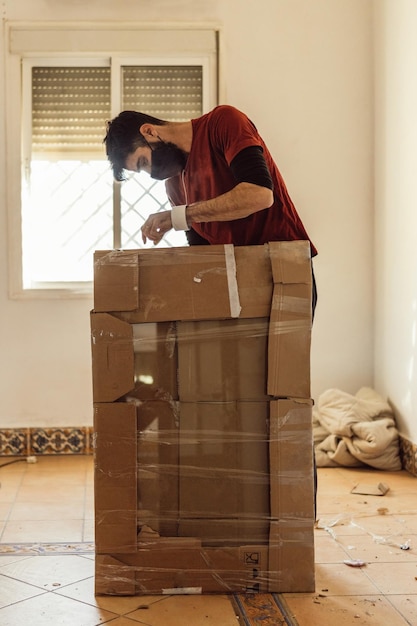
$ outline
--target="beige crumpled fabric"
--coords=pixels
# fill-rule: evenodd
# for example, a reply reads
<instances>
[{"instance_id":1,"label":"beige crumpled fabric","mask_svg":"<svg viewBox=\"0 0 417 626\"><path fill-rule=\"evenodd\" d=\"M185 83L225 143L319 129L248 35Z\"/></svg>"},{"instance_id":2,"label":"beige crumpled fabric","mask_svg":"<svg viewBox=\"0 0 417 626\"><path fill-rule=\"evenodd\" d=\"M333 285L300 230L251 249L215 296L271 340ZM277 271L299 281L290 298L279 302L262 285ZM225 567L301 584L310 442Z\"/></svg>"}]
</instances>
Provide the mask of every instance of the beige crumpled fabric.
<instances>
[{"instance_id":1,"label":"beige crumpled fabric","mask_svg":"<svg viewBox=\"0 0 417 626\"><path fill-rule=\"evenodd\" d=\"M401 463L399 453L399 438L395 423L394 414L389 404L374 390L368 387L362 387L355 396L337 389L330 389L321 394L313 411L313 427L316 461L318 467L344 466L353 467L365 464L383 470L397 471L401 469Z\"/></svg>"}]
</instances>

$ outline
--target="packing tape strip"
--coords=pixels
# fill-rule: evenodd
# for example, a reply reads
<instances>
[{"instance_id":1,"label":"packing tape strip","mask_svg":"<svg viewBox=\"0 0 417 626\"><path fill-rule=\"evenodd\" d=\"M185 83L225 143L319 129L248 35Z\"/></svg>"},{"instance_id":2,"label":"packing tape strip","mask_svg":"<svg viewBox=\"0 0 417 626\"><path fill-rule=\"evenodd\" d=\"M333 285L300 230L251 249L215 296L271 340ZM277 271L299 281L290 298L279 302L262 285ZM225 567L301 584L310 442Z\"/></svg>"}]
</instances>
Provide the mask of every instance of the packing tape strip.
<instances>
[{"instance_id":1,"label":"packing tape strip","mask_svg":"<svg viewBox=\"0 0 417 626\"><path fill-rule=\"evenodd\" d=\"M201 595L202 593L202 587L184 587L180 588L163 588L162 590L162 594L165 595Z\"/></svg>"},{"instance_id":2,"label":"packing tape strip","mask_svg":"<svg viewBox=\"0 0 417 626\"><path fill-rule=\"evenodd\" d=\"M241 310L238 289L236 271L236 264L233 244L224 244L227 278L228 284L230 308L231 312L231 317L235 318L239 317Z\"/></svg>"}]
</instances>

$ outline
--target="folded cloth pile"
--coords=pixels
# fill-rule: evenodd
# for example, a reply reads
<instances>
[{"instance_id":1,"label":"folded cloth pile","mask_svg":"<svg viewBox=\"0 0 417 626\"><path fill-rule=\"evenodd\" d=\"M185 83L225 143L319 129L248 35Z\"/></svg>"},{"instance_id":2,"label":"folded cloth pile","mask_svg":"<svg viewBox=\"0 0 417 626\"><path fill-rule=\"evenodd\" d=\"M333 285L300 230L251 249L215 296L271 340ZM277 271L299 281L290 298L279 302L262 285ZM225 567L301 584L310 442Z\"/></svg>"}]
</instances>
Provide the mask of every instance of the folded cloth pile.
<instances>
[{"instance_id":1,"label":"folded cloth pile","mask_svg":"<svg viewBox=\"0 0 417 626\"><path fill-rule=\"evenodd\" d=\"M368 387L362 387L355 396L337 389L330 389L321 394L316 405L313 410L313 429L316 463L318 467L335 467L339 466L354 467L366 465L382 470L397 471L402 468L399 452L399 437L392 408L376 391Z\"/></svg>"}]
</instances>

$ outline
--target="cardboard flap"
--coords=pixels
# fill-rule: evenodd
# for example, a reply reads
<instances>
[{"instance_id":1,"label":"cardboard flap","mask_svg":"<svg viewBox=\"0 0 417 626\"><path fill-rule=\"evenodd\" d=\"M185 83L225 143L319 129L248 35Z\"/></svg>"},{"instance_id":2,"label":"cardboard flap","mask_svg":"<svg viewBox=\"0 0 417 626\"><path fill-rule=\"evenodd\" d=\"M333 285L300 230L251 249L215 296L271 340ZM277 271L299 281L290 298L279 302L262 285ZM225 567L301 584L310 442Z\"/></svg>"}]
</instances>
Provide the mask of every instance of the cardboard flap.
<instances>
[{"instance_id":1,"label":"cardboard flap","mask_svg":"<svg viewBox=\"0 0 417 626\"><path fill-rule=\"evenodd\" d=\"M384 496L389 491L390 487L384 483L380 482L375 484L365 484L361 483L357 484L352 488L351 493L356 494L363 495L367 495Z\"/></svg>"},{"instance_id":2,"label":"cardboard flap","mask_svg":"<svg viewBox=\"0 0 417 626\"><path fill-rule=\"evenodd\" d=\"M254 318L269 317L271 305L273 284L269 246L266 244L261 246L241 246L235 247L235 252L237 276L237 281L241 308L240 318Z\"/></svg>"},{"instance_id":3,"label":"cardboard flap","mask_svg":"<svg viewBox=\"0 0 417 626\"><path fill-rule=\"evenodd\" d=\"M252 530L261 533L268 527L269 511L268 422L268 402L204 402L190 403L181 403L179 475L180 479L180 517L181 521L200 518L195 527L204 526L205 537L216 532L214 520L219 519L218 527L224 534L220 537L230 537L231 528L240 530L242 534L250 528L253 519Z\"/></svg>"},{"instance_id":4,"label":"cardboard flap","mask_svg":"<svg viewBox=\"0 0 417 626\"><path fill-rule=\"evenodd\" d=\"M178 438L179 408L177 402L170 401L142 401L137 408L138 422L138 518L141 541L144 537L153 539L157 536L177 535L178 527L178 483L179 457Z\"/></svg>"},{"instance_id":5,"label":"cardboard flap","mask_svg":"<svg viewBox=\"0 0 417 626\"><path fill-rule=\"evenodd\" d=\"M233 245L213 245L156 249L102 251L94 253L94 311L99 312L123 312L130 317L129 322L140 322L223 318L239 316L240 310L239 296L236 279L236 266Z\"/></svg>"},{"instance_id":6,"label":"cardboard flap","mask_svg":"<svg viewBox=\"0 0 417 626\"><path fill-rule=\"evenodd\" d=\"M309 241L281 241L279 242L270 242L269 245L273 278L273 282L286 284L297 283L306 283L310 285L312 281L311 270L311 250Z\"/></svg>"},{"instance_id":7,"label":"cardboard flap","mask_svg":"<svg viewBox=\"0 0 417 626\"><path fill-rule=\"evenodd\" d=\"M131 325L106 313L96 313L92 312L90 316L91 330L91 341L93 372L93 402L112 402L130 391L134 386L134 367L133 330Z\"/></svg>"},{"instance_id":8,"label":"cardboard flap","mask_svg":"<svg viewBox=\"0 0 417 626\"><path fill-rule=\"evenodd\" d=\"M192 402L243 400L266 400L266 356L268 340L268 319L249 318L208 321L178 322L177 328L179 373L178 371L179 397L181 401Z\"/></svg>"},{"instance_id":9,"label":"cardboard flap","mask_svg":"<svg viewBox=\"0 0 417 626\"><path fill-rule=\"evenodd\" d=\"M139 282L139 276L138 251L127 251L113 250L111 251L96 251L94 255L94 310L98 312L111 311L129 311L138 308L139 302L138 286Z\"/></svg>"},{"instance_id":10,"label":"cardboard flap","mask_svg":"<svg viewBox=\"0 0 417 626\"><path fill-rule=\"evenodd\" d=\"M95 560L96 565L95 572L95 595L102 595L131 596L136 594L136 581L135 570L128 565L123 564L118 558L110 555L103 555L97 554Z\"/></svg>"},{"instance_id":11,"label":"cardboard flap","mask_svg":"<svg viewBox=\"0 0 417 626\"><path fill-rule=\"evenodd\" d=\"M271 517L278 519L291 519L305 522L314 519L313 479L312 405L312 400L285 399L270 402L270 439L269 444L271 491Z\"/></svg>"},{"instance_id":12,"label":"cardboard flap","mask_svg":"<svg viewBox=\"0 0 417 626\"><path fill-rule=\"evenodd\" d=\"M96 509L95 522L95 544L97 553L135 552L137 548L137 421L136 406L125 403L111 403L107 404L96 404L94 408L95 452L95 505Z\"/></svg>"},{"instance_id":13,"label":"cardboard flap","mask_svg":"<svg viewBox=\"0 0 417 626\"><path fill-rule=\"evenodd\" d=\"M96 580L100 581L100 591L107 580L109 592L113 590L113 581L122 583L127 568L136 575L136 594L156 594L225 593L237 590L243 592L267 590L268 546L250 545L239 547L218 548L194 545L183 545L180 540L170 547L163 550L145 548L131 554L119 554L112 557L96 556ZM128 578L125 592L121 584L122 593L128 593L130 578Z\"/></svg>"},{"instance_id":14,"label":"cardboard flap","mask_svg":"<svg viewBox=\"0 0 417 626\"><path fill-rule=\"evenodd\" d=\"M311 283L289 284L285 285L277 283L274 287L270 318L268 341L268 368L267 393L274 397L296 397L303 398L310 397L310 352L312 323L311 318Z\"/></svg>"}]
</instances>

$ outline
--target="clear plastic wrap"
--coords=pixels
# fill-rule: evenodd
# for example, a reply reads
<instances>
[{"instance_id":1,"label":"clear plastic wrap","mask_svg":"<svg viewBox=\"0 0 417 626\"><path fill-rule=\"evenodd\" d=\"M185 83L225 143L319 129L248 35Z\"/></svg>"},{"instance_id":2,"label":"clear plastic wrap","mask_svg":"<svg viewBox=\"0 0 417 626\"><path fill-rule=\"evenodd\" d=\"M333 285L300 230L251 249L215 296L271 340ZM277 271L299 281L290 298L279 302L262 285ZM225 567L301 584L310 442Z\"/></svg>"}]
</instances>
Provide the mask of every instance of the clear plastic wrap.
<instances>
[{"instance_id":1,"label":"clear plastic wrap","mask_svg":"<svg viewBox=\"0 0 417 626\"><path fill-rule=\"evenodd\" d=\"M94 310L91 314L95 435L96 594L143 594L263 591L282 592L314 590L314 523L313 454L309 367L311 320L311 277L308 244L303 241L247 248L208 246L198 250L179 248L150 257L157 251L98 252ZM176 286L166 282L167 267ZM172 289L164 301L164 284ZM148 269L155 282L151 289Z\"/></svg>"}]
</instances>

